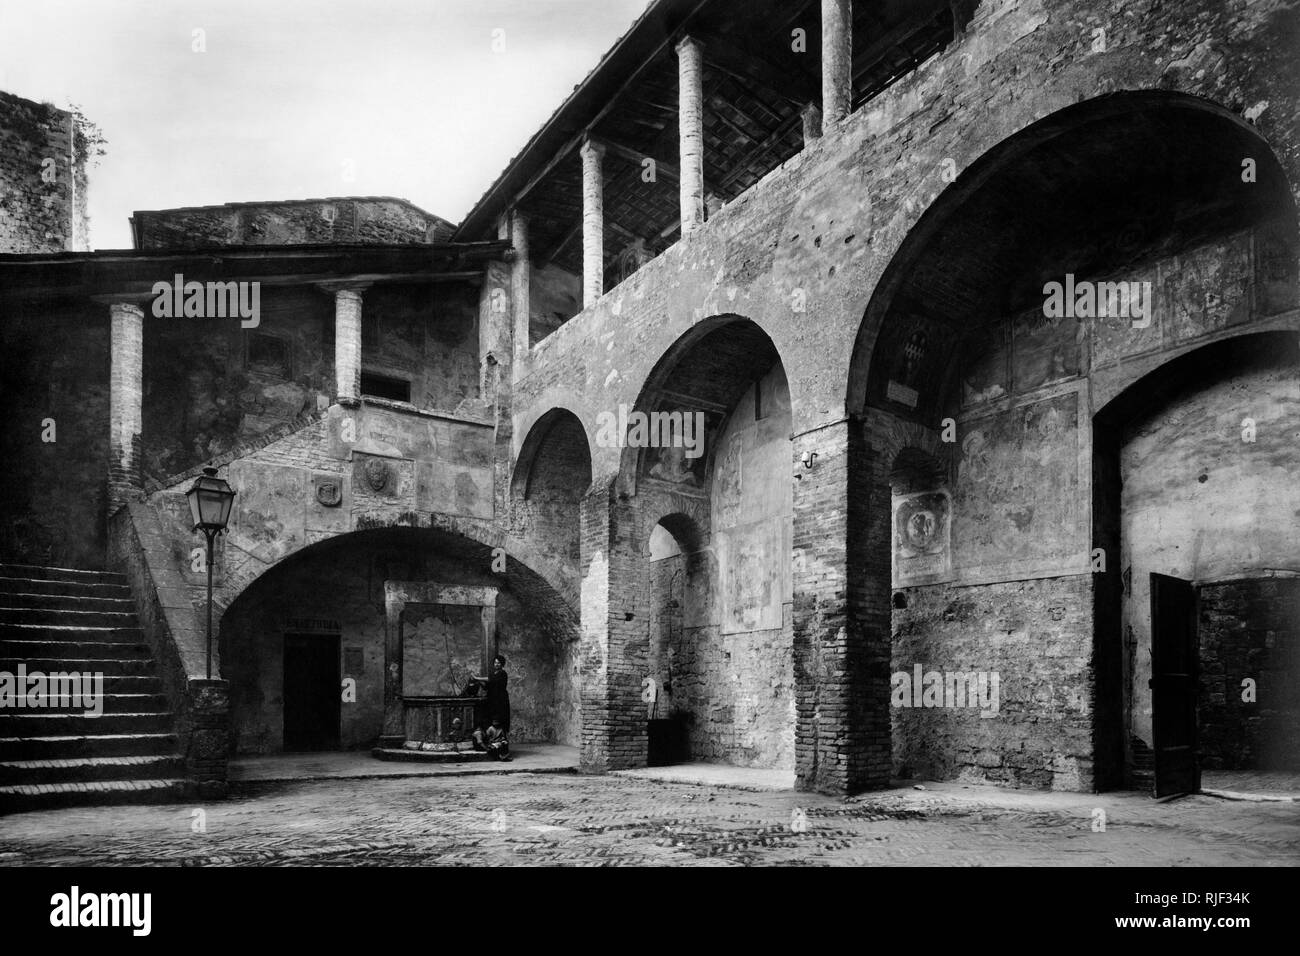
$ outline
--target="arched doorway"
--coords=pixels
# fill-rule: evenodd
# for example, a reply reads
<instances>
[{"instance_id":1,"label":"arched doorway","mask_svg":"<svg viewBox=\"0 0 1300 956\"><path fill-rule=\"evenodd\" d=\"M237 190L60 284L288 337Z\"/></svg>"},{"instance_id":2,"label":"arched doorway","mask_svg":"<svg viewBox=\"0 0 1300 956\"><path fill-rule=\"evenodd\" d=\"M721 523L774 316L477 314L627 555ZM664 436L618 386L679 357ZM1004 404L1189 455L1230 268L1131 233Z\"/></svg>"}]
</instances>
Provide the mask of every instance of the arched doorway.
<instances>
[{"instance_id":1,"label":"arched doorway","mask_svg":"<svg viewBox=\"0 0 1300 956\"><path fill-rule=\"evenodd\" d=\"M646 667L656 691L647 702L647 717L672 724L676 758L789 771L794 769L795 708L792 624L792 470L790 397L784 369L770 338L754 322L729 315L704 322L670 349L648 380L634 410L650 416L680 416L693 440L627 447L623 459L623 487L635 496L648 601Z\"/></svg>"},{"instance_id":2,"label":"arched doorway","mask_svg":"<svg viewBox=\"0 0 1300 956\"><path fill-rule=\"evenodd\" d=\"M881 278L859 331L848 391L850 413L859 416L870 460L851 481L871 503L862 531L864 592L894 594L893 601L865 605L862 614L893 630L893 688L920 682L935 692L892 699L894 772L1039 788L1085 790L1118 786L1124 780L1121 641L1094 617L1094 606L1114 601L1120 555L1105 545L1104 527L1118 518L1094 507L1091 491L1108 465L1104 449L1094 447L1091 413L1133 377L1204 341L1278 321L1295 307L1296 215L1282 168L1252 128L1226 109L1189 97L1155 92L1119 94L1065 109L1002 143L960 175L923 216ZM973 678L999 687L999 706L973 706L957 692ZM920 509L930 516L922 541L909 541L899 508ZM902 453L910 445L944 464L918 485L926 470Z\"/></svg>"}]
</instances>

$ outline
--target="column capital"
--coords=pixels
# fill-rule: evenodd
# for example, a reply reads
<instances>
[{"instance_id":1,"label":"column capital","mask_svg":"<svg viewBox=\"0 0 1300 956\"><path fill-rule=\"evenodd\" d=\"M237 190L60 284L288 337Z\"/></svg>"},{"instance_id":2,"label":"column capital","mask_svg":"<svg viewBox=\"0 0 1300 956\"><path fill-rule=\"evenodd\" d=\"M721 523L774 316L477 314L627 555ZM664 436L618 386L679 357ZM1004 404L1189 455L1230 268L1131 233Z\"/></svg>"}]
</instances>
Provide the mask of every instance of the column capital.
<instances>
[{"instance_id":1,"label":"column capital","mask_svg":"<svg viewBox=\"0 0 1300 956\"><path fill-rule=\"evenodd\" d=\"M132 316L143 319L144 315L144 310L142 302L148 300L122 300L108 301L110 309L110 314L114 316Z\"/></svg>"},{"instance_id":2,"label":"column capital","mask_svg":"<svg viewBox=\"0 0 1300 956\"><path fill-rule=\"evenodd\" d=\"M600 141L595 139L587 138L583 142L580 148L580 154L585 157L590 155L602 160L606 152L606 146Z\"/></svg>"},{"instance_id":3,"label":"column capital","mask_svg":"<svg viewBox=\"0 0 1300 956\"><path fill-rule=\"evenodd\" d=\"M92 302L113 307L119 305L133 306L141 310L156 297L151 290L150 292L118 293L96 294L89 297Z\"/></svg>"},{"instance_id":4,"label":"column capital","mask_svg":"<svg viewBox=\"0 0 1300 956\"><path fill-rule=\"evenodd\" d=\"M371 282L358 282L341 280L339 281L328 281L316 283L316 287L321 291L331 295L350 294L360 298L362 293L368 289L372 284Z\"/></svg>"},{"instance_id":5,"label":"column capital","mask_svg":"<svg viewBox=\"0 0 1300 956\"><path fill-rule=\"evenodd\" d=\"M684 50L693 51L702 51L704 44L696 38L687 34L673 47L678 56L681 56Z\"/></svg>"}]
</instances>

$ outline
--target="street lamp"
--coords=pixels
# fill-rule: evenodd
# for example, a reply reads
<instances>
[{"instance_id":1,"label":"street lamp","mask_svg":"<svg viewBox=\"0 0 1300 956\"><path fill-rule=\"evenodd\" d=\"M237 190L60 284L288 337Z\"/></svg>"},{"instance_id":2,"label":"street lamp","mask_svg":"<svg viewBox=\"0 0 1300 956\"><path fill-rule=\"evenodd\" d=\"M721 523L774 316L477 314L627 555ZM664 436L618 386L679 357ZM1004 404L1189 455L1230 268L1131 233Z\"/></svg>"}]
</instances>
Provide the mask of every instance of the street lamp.
<instances>
[{"instance_id":1,"label":"street lamp","mask_svg":"<svg viewBox=\"0 0 1300 956\"><path fill-rule=\"evenodd\" d=\"M216 536L224 531L227 525L235 493L226 481L217 476L217 468L207 467L186 494L194 521L194 530L202 530L207 540L207 679L211 679L213 576L213 543Z\"/></svg>"}]
</instances>

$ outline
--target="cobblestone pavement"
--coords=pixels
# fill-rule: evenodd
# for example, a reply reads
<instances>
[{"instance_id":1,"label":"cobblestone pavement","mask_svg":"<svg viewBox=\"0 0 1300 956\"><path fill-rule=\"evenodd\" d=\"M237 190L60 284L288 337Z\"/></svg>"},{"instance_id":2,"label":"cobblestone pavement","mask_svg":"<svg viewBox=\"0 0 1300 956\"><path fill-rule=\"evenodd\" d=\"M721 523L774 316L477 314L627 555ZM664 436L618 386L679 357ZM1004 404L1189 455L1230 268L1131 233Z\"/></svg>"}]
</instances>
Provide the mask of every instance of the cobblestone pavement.
<instances>
[{"instance_id":1,"label":"cobblestone pavement","mask_svg":"<svg viewBox=\"0 0 1300 956\"><path fill-rule=\"evenodd\" d=\"M242 785L230 800L208 804L67 809L20 814L0 819L0 864L341 865L962 865L1294 865L1300 862L1300 804L1232 802L1199 795L1160 805L1138 794L1052 794L947 784L880 792L844 800L795 792L756 792L627 778L566 775L513 775L316 781ZM192 832L201 809L206 832Z\"/></svg>"}]
</instances>

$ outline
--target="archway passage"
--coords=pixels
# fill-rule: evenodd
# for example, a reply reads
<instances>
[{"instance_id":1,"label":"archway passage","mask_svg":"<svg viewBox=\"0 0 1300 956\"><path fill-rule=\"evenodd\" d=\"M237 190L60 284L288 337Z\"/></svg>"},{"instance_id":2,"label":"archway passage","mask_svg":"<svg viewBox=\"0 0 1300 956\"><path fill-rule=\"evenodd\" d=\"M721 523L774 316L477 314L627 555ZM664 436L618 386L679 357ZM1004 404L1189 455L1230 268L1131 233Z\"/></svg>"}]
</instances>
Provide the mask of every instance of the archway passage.
<instances>
[{"instance_id":1,"label":"archway passage","mask_svg":"<svg viewBox=\"0 0 1300 956\"><path fill-rule=\"evenodd\" d=\"M639 566L646 579L649 616L645 667L653 686L648 714L664 730L650 732L651 761L689 760L793 771L795 708L793 661L791 551L792 511L789 387L776 350L764 332L749 320L722 317L670 349L636 406L649 414L678 415L687 428L684 442L630 449L626 460L634 476L638 512L643 516ZM661 749L656 734L661 732L671 744Z\"/></svg>"},{"instance_id":2,"label":"archway passage","mask_svg":"<svg viewBox=\"0 0 1300 956\"><path fill-rule=\"evenodd\" d=\"M1092 439L1091 412L1133 378L1200 344L1281 321L1296 305L1296 213L1281 166L1253 129L1222 107L1178 95L1119 94L1066 109L1004 142L963 172L921 218L881 278L860 328L848 390L850 412L859 414L870 461L850 477L850 487L870 502L861 540L848 545L866 555L857 588L894 599L865 601L859 616L893 630L892 691L894 773L1068 790L1116 787L1124 779L1121 641L1093 611L1118 599L1120 554L1106 545L1105 533L1119 518L1092 504L1091 490L1116 463ZM918 449L944 466L926 471L908 449ZM985 694L960 693L973 679Z\"/></svg>"},{"instance_id":3,"label":"archway passage","mask_svg":"<svg viewBox=\"0 0 1300 956\"><path fill-rule=\"evenodd\" d=\"M576 585L580 555L580 503L592 482L591 458L587 435L579 418L567 409L555 408L547 412L531 427L522 444L512 483L512 528L516 536L527 541L552 560L565 576L567 585Z\"/></svg>"},{"instance_id":4,"label":"archway passage","mask_svg":"<svg viewBox=\"0 0 1300 956\"><path fill-rule=\"evenodd\" d=\"M222 670L231 687L231 749L234 754L276 753L293 749L369 749L384 730L386 621L385 582L427 582L434 589L494 592L495 621L490 650L484 651L483 614L462 602L408 603L403 612L402 694L414 697L454 697L463 692L470 677L481 675L485 654L503 654L508 660L512 744L553 743L577 746L579 730L578 690L567 662L576 648L576 621L562 600L541 578L512 560L504 574L493 572L493 549L460 536L430 529L392 528L351 533L327 540L290 556L251 584L223 614L220 637ZM329 718L325 704L334 703L336 726L311 726Z\"/></svg>"},{"instance_id":5,"label":"archway passage","mask_svg":"<svg viewBox=\"0 0 1300 956\"><path fill-rule=\"evenodd\" d=\"M1117 516L1106 529L1108 549L1119 554L1120 586L1098 610L1097 631L1115 637L1123 676L1115 690L1123 712L1125 781L1131 786L1166 793L1195 788L1174 781L1174 767L1164 760L1169 738L1185 741L1195 759L1190 769L1209 773L1230 790L1233 773L1300 773L1300 518L1300 490L1293 479L1300 464L1295 421L1300 420L1300 345L1294 332L1264 332L1216 342L1174 359L1131 385L1099 412L1095 420L1096 456L1109 467L1098 472L1097 513ZM1160 664L1162 642L1170 640L1153 586L1162 579L1184 582L1194 619L1187 650L1189 726L1179 728L1178 693Z\"/></svg>"}]
</instances>

